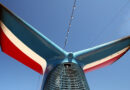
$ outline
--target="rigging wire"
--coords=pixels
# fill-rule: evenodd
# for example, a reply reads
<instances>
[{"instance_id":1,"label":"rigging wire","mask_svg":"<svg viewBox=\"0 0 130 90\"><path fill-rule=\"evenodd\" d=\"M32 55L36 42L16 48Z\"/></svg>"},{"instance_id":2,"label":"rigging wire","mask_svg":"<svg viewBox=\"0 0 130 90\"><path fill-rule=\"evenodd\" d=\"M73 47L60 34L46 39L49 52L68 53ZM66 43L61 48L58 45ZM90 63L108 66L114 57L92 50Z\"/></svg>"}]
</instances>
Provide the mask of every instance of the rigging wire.
<instances>
[{"instance_id":1,"label":"rigging wire","mask_svg":"<svg viewBox=\"0 0 130 90\"><path fill-rule=\"evenodd\" d=\"M126 1L126 2L120 9L114 16L110 22L98 33L95 39L95 41L94 39L91 43L90 42L88 46L92 44L97 41L98 41L99 37L101 37L101 36L110 25L116 20L121 13L122 11L127 5L130 1L130 0ZM103 32L103 30L104 30L104 31ZM101 33L102 33L102 34L101 35ZM98 38L98 39L97 40L97 38Z\"/></svg>"},{"instance_id":2,"label":"rigging wire","mask_svg":"<svg viewBox=\"0 0 130 90\"><path fill-rule=\"evenodd\" d=\"M66 36L65 37L64 48L64 50L66 46L68 41L68 38L71 26L73 18L74 18L74 12L76 8L76 4L77 0L74 0L74 1L71 14L68 26Z\"/></svg>"},{"instance_id":3,"label":"rigging wire","mask_svg":"<svg viewBox=\"0 0 130 90\"><path fill-rule=\"evenodd\" d=\"M38 79L41 79L40 86L39 85L39 90L42 90L43 86L43 83L44 75L40 76L42 75L39 76L42 77Z\"/></svg>"},{"instance_id":4,"label":"rigging wire","mask_svg":"<svg viewBox=\"0 0 130 90\"><path fill-rule=\"evenodd\" d=\"M44 75L38 75L38 85L36 85L36 90L42 90L43 86L43 83Z\"/></svg>"},{"instance_id":5,"label":"rigging wire","mask_svg":"<svg viewBox=\"0 0 130 90\"><path fill-rule=\"evenodd\" d=\"M40 85L39 87L40 78L41 80L41 75L38 75L38 80L36 81L38 81L36 86L36 90L41 90L41 87L40 89L38 88L42 86Z\"/></svg>"}]
</instances>

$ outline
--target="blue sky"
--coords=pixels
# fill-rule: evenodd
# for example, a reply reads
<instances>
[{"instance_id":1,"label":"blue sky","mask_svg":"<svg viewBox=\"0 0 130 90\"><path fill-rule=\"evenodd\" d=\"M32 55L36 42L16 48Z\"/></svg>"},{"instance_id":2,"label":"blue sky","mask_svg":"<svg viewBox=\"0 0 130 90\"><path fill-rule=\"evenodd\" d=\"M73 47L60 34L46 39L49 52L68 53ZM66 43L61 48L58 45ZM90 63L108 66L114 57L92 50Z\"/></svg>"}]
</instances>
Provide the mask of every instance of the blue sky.
<instances>
[{"instance_id":1,"label":"blue sky","mask_svg":"<svg viewBox=\"0 0 130 90\"><path fill-rule=\"evenodd\" d=\"M76 2L77 7L74 14L74 19L72 23L72 27L70 31L68 43L66 49L67 51L72 52L78 51L84 49L92 47L103 43L121 38L130 35L130 29L129 31L130 25L130 1L128 0L77 0L77 4ZM10 9L12 11L22 18L37 29L43 34L53 41L61 47L65 46L64 45L65 34L66 34L69 18L70 18L71 10L73 4L73 0L1 0L0 2ZM0 73L0 90L36 90L40 87L41 77L40 75L29 68L20 63L8 56L1 52L0 53ZM111 65L106 67L86 74L88 81L91 90L130 90L130 55L130 51L122 57L119 61Z\"/></svg>"}]
</instances>

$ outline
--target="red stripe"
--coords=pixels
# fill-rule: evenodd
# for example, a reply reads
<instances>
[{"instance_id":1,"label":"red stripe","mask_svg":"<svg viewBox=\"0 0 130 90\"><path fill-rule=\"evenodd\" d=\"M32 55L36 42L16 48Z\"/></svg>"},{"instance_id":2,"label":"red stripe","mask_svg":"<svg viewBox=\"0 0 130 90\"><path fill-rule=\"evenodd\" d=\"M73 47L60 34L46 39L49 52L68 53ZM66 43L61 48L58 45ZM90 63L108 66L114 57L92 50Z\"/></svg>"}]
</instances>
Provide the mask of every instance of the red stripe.
<instances>
[{"instance_id":1,"label":"red stripe","mask_svg":"<svg viewBox=\"0 0 130 90\"><path fill-rule=\"evenodd\" d=\"M115 62L116 61L128 51L127 49L126 51L115 57L103 63L99 64L95 66L84 70L85 73L88 72L101 68L109 65Z\"/></svg>"},{"instance_id":2,"label":"red stripe","mask_svg":"<svg viewBox=\"0 0 130 90\"><path fill-rule=\"evenodd\" d=\"M1 43L2 37L1 39L2 34L1 36L2 32L1 34L2 30L0 26L0 45L1 47Z\"/></svg>"},{"instance_id":3,"label":"red stripe","mask_svg":"<svg viewBox=\"0 0 130 90\"><path fill-rule=\"evenodd\" d=\"M3 53L4 52L8 55L12 57L25 65L29 67L35 71L41 74L43 74L43 71L41 66L36 62L26 55L13 44L7 37L4 33L0 27L0 42Z\"/></svg>"}]
</instances>

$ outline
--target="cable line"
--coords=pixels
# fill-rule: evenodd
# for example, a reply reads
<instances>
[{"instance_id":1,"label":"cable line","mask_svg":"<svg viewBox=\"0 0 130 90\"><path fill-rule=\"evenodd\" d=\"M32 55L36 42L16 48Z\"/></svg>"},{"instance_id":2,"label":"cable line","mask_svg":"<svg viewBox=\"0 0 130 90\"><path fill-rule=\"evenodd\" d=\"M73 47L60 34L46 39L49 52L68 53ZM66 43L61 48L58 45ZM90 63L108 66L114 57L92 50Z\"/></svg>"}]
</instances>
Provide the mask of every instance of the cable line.
<instances>
[{"instance_id":1,"label":"cable line","mask_svg":"<svg viewBox=\"0 0 130 90\"><path fill-rule=\"evenodd\" d=\"M107 29L111 24L112 26L112 24L118 17L124 9L128 4L130 1L130 0L126 1L126 2L119 10L113 17L109 23L104 27L103 28L100 32L99 30L99 32L96 36L95 40L93 40L90 44L89 42L88 46L94 43L95 42L97 42L101 36L105 31L106 29L107 31ZM102 33L102 34L101 35L101 33Z\"/></svg>"},{"instance_id":2,"label":"cable line","mask_svg":"<svg viewBox=\"0 0 130 90\"><path fill-rule=\"evenodd\" d=\"M68 26L66 36L65 37L64 48L64 50L66 46L68 41L68 38L71 26L73 18L74 18L74 13L76 6L76 4L77 0L74 0L74 1L71 14Z\"/></svg>"}]
</instances>

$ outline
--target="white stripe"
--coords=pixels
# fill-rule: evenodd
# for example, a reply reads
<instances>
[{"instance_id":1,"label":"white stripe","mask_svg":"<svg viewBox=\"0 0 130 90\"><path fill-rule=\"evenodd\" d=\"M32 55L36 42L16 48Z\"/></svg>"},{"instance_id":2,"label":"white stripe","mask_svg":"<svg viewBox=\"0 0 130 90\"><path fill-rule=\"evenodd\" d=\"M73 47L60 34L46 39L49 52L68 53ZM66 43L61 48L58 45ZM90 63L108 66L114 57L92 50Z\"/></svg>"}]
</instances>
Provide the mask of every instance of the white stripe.
<instances>
[{"instance_id":1,"label":"white stripe","mask_svg":"<svg viewBox=\"0 0 130 90\"><path fill-rule=\"evenodd\" d=\"M91 68L95 66L103 63L110 60L111 59L121 54L126 51L129 47L129 46L119 51L118 52L111 55L102 59L89 64L85 65L83 68L84 70L87 69Z\"/></svg>"},{"instance_id":2,"label":"white stripe","mask_svg":"<svg viewBox=\"0 0 130 90\"><path fill-rule=\"evenodd\" d=\"M25 54L29 57L36 62L42 67L43 71L44 72L46 68L47 64L45 59L40 56L32 50L21 41L7 28L2 21L0 21L1 27L4 33L13 44L17 47Z\"/></svg>"}]
</instances>

